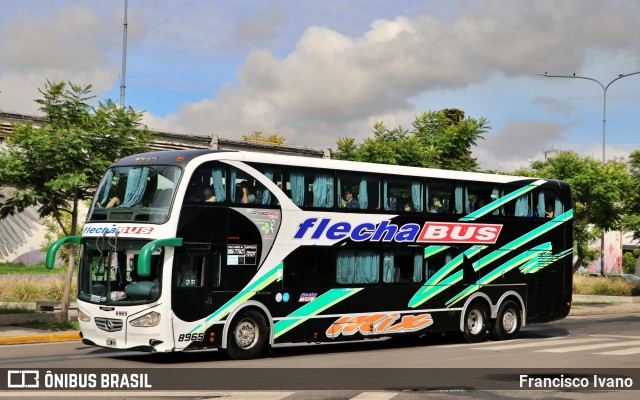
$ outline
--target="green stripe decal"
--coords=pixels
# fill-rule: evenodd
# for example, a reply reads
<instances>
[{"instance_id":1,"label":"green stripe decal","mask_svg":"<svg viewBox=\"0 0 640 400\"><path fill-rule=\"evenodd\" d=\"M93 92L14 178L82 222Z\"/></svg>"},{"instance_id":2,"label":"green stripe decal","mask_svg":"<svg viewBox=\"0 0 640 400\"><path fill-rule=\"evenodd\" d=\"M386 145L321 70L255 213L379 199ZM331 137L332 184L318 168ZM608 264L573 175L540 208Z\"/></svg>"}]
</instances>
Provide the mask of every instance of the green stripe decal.
<instances>
[{"instance_id":1,"label":"green stripe decal","mask_svg":"<svg viewBox=\"0 0 640 400\"><path fill-rule=\"evenodd\" d=\"M466 216L459 219L461 221L473 221L482 216L496 209L505 203L530 191L545 183L545 180L538 180L531 183L502 197L471 213Z\"/></svg>"},{"instance_id":2,"label":"green stripe decal","mask_svg":"<svg viewBox=\"0 0 640 400\"><path fill-rule=\"evenodd\" d=\"M524 252L513 258L492 271L479 280L477 283L470 286L448 301L445 305L450 306L461 300L479 289L481 285L489 283L502 276L502 274L507 272L523 264L531 261L536 262L539 255L544 253L548 253L551 249L551 243L547 242Z\"/></svg>"},{"instance_id":3,"label":"green stripe decal","mask_svg":"<svg viewBox=\"0 0 640 400\"><path fill-rule=\"evenodd\" d=\"M524 235L510 242L479 260L473 264L474 270L477 271L526 244L545 233L565 222L573 218L573 210L570 210L565 213L557 217ZM460 282L463 276L463 272L461 270L442 281L438 286L428 282L410 299L408 306L414 308L428 300L444 290L450 285ZM458 298L465 293L470 294L477 289L472 286L460 294L449 301L450 302ZM501 275L503 271L500 271L497 276ZM460 257L458 255L452 262ZM449 262L443 269L447 268ZM428 285L432 286L424 288ZM493 275L491 273L487 276Z\"/></svg>"},{"instance_id":4,"label":"green stripe decal","mask_svg":"<svg viewBox=\"0 0 640 400\"><path fill-rule=\"evenodd\" d=\"M451 247L452 246L443 246L437 245L439 246L429 246L424 249L424 259L426 259L434 255Z\"/></svg>"},{"instance_id":5,"label":"green stripe decal","mask_svg":"<svg viewBox=\"0 0 640 400\"><path fill-rule=\"evenodd\" d=\"M570 210L565 213L557 217L526 234L512 241L474 263L474 270L477 271L489 264L492 263L511 251L521 247L534 239L544 234L563 223L569 220L573 217L573 210Z\"/></svg>"},{"instance_id":6,"label":"green stripe decal","mask_svg":"<svg viewBox=\"0 0 640 400\"><path fill-rule=\"evenodd\" d=\"M344 289L333 289L323 294L312 301L304 305L288 315L287 319L281 320L274 324L274 339L280 336L301 324L307 320L312 316L314 316L362 290L364 288L346 288Z\"/></svg>"},{"instance_id":7,"label":"green stripe decal","mask_svg":"<svg viewBox=\"0 0 640 400\"><path fill-rule=\"evenodd\" d=\"M276 281L279 276L282 276L283 263L280 263L261 277L248 285L240 292L221 307L205 319L206 324L220 320L229 314L234 307L254 296L258 292L273 282Z\"/></svg>"},{"instance_id":8,"label":"green stripe decal","mask_svg":"<svg viewBox=\"0 0 640 400\"><path fill-rule=\"evenodd\" d=\"M409 301L408 305L413 308L418 306L434 296L445 288L444 286L436 286L443 278L461 265L465 256L472 257L488 247L486 246L474 246L457 256L444 266L437 271L416 293Z\"/></svg>"}]
</instances>

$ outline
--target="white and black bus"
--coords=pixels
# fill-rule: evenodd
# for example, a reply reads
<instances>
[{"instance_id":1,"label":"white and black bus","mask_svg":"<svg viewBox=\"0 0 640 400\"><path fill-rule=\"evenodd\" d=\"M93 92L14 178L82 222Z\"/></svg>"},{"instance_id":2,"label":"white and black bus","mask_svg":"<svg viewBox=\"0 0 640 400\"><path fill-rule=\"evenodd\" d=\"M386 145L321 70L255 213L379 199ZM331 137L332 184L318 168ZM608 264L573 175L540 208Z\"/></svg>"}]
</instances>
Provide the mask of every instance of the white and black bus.
<instances>
[{"instance_id":1,"label":"white and black bus","mask_svg":"<svg viewBox=\"0 0 640 400\"><path fill-rule=\"evenodd\" d=\"M81 235L58 240L49 249L47 266L52 266L58 247L66 242L80 243L77 305L84 343L114 348L163 352L222 347L233 358L254 358L276 343L335 341L460 330L469 342L512 339L525 324L558 320L569 314L572 298L572 215L569 186L565 182L491 174L462 172L232 151L195 150L145 153L124 158L110 166L98 188Z\"/></svg>"}]
</instances>

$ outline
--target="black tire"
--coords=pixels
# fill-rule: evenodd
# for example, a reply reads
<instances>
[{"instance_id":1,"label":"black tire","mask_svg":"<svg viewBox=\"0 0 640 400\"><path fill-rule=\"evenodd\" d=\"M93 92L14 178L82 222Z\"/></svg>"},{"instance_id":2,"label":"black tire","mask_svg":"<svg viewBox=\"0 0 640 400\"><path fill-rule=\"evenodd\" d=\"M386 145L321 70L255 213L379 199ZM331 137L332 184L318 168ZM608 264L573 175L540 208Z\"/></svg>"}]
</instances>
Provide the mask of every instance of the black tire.
<instances>
[{"instance_id":1,"label":"black tire","mask_svg":"<svg viewBox=\"0 0 640 400\"><path fill-rule=\"evenodd\" d=\"M491 338L494 340L509 340L517 337L522 324L520 310L516 303L510 299L501 304L497 314L496 320L491 331Z\"/></svg>"},{"instance_id":2,"label":"black tire","mask_svg":"<svg viewBox=\"0 0 640 400\"><path fill-rule=\"evenodd\" d=\"M464 314L463 327L463 336L468 343L476 343L484 341L488 335L489 327L489 320L486 308L482 303L474 302L466 309Z\"/></svg>"},{"instance_id":3,"label":"black tire","mask_svg":"<svg viewBox=\"0 0 640 400\"><path fill-rule=\"evenodd\" d=\"M229 329L226 353L232 359L250 359L259 357L264 354L268 344L269 338L269 331L266 320L263 314L255 310L247 310L245 311L240 311L234 318Z\"/></svg>"}]
</instances>

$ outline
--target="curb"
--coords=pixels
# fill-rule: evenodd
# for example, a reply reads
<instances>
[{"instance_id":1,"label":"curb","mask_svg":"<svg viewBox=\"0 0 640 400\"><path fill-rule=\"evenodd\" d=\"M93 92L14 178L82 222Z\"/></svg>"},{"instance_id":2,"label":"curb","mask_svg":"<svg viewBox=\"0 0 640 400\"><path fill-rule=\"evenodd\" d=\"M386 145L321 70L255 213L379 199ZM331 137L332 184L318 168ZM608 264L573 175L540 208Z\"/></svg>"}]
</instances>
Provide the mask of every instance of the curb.
<instances>
[{"instance_id":1,"label":"curb","mask_svg":"<svg viewBox=\"0 0 640 400\"><path fill-rule=\"evenodd\" d=\"M21 344L38 343L53 342L76 341L82 340L77 330L73 332L42 334L26 335L20 336L0 337L0 345Z\"/></svg>"}]
</instances>

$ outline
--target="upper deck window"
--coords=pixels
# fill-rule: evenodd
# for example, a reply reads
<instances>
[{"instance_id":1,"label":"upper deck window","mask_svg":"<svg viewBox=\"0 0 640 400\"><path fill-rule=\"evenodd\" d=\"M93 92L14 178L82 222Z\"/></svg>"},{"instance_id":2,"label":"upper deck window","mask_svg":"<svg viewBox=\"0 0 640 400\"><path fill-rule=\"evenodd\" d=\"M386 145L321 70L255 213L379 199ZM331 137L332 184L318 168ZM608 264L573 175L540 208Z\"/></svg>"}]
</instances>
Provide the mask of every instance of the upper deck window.
<instances>
[{"instance_id":1,"label":"upper deck window","mask_svg":"<svg viewBox=\"0 0 640 400\"><path fill-rule=\"evenodd\" d=\"M176 166L137 166L135 167L116 167L108 170L97 192L88 220L93 221L148 221L158 223L165 222L169 217L171 203L182 171Z\"/></svg>"}]
</instances>

